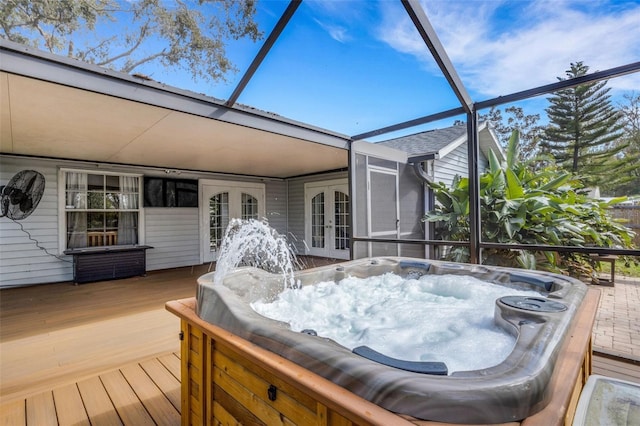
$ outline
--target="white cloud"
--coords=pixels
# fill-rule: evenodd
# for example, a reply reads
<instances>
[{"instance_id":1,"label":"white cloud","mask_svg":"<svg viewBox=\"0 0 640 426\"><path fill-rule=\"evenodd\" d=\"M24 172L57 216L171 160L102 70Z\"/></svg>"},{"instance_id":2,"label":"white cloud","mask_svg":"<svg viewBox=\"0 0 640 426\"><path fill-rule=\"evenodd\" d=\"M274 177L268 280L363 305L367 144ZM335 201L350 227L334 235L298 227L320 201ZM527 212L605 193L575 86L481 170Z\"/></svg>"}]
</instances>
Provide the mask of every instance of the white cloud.
<instances>
[{"instance_id":1,"label":"white cloud","mask_svg":"<svg viewBox=\"0 0 640 426\"><path fill-rule=\"evenodd\" d=\"M611 68L640 60L640 4L621 10L616 10L605 2L592 3L560 1L514 2L430 2L424 6L427 14L450 58L468 89L487 97L499 96L557 81L557 77L563 77L571 62L583 61L593 71ZM379 34L380 38L396 50L415 56L426 63L430 70L438 73L423 42L419 37L409 18L387 8L383 13L384 18ZM640 88L640 72L632 76L610 80L609 87L627 90ZM511 17L505 20L505 6L510 7ZM497 18L501 18L502 26L496 27Z\"/></svg>"},{"instance_id":2,"label":"white cloud","mask_svg":"<svg viewBox=\"0 0 640 426\"><path fill-rule=\"evenodd\" d=\"M342 26L334 24L328 24L316 19L313 20L328 33L330 37L337 41L341 43L345 43L351 39L346 28Z\"/></svg>"},{"instance_id":3,"label":"white cloud","mask_svg":"<svg viewBox=\"0 0 640 426\"><path fill-rule=\"evenodd\" d=\"M306 0L302 3L310 12L313 17L313 20L335 40L341 43L346 43L358 38L358 23L367 22L371 13L375 13L375 8L374 3L369 1L359 2L340 0Z\"/></svg>"}]
</instances>

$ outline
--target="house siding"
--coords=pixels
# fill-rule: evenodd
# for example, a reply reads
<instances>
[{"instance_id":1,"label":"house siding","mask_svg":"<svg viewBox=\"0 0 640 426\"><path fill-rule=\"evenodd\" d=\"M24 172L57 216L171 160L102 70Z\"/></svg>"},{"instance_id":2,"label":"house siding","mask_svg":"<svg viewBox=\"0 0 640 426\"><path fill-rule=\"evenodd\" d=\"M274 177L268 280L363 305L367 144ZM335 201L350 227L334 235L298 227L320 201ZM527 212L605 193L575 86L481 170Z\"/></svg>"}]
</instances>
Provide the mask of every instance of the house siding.
<instances>
[{"instance_id":1,"label":"house siding","mask_svg":"<svg viewBox=\"0 0 640 426\"><path fill-rule=\"evenodd\" d=\"M442 182L451 187L451 185L455 176L468 177L467 145L463 144L455 149L445 157L434 161L434 180L437 182ZM488 168L488 159L481 153L480 153L478 165L479 174L482 174Z\"/></svg>"},{"instance_id":2,"label":"house siding","mask_svg":"<svg viewBox=\"0 0 640 426\"><path fill-rule=\"evenodd\" d=\"M288 186L286 181L282 180L280 181L267 181L265 187L265 198L266 218L270 226L282 235L287 235L288 206L287 202L288 198Z\"/></svg>"},{"instance_id":3,"label":"house siding","mask_svg":"<svg viewBox=\"0 0 640 426\"><path fill-rule=\"evenodd\" d=\"M147 270L154 270L193 265L200 263L199 214L199 208L146 208L144 211L146 244L154 248L147 251Z\"/></svg>"},{"instance_id":4,"label":"house siding","mask_svg":"<svg viewBox=\"0 0 640 426\"><path fill-rule=\"evenodd\" d=\"M435 160L434 169L434 180L437 182L442 182L449 186L451 185L455 176L458 175L464 177L468 176L467 145L463 144L455 149L445 157L440 159Z\"/></svg>"},{"instance_id":5,"label":"house siding","mask_svg":"<svg viewBox=\"0 0 640 426\"><path fill-rule=\"evenodd\" d=\"M22 286L30 284L65 281L73 280L73 273L71 258L58 252L58 184L57 167L53 164L41 160L0 157L0 181L5 186L18 171L29 169L35 170L43 174L45 178L45 189L42 199L32 214L25 219L15 222L7 217L0 218L0 288ZM21 225L25 232L21 231Z\"/></svg>"}]
</instances>

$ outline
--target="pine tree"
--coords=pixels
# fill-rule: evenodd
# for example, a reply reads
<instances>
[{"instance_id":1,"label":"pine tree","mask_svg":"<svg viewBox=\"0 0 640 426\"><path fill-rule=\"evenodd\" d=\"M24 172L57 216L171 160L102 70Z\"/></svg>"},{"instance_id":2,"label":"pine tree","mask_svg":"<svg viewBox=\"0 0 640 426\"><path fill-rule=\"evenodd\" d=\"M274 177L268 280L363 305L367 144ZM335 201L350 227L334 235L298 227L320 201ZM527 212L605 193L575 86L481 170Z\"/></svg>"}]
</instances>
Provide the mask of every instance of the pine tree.
<instances>
[{"instance_id":1,"label":"pine tree","mask_svg":"<svg viewBox=\"0 0 640 426\"><path fill-rule=\"evenodd\" d=\"M640 93L632 92L623 95L623 101L619 106L619 110L622 116L622 120L624 127L624 135L620 142L628 146L623 151L625 158L629 158L631 164L635 164L635 168L629 172L630 180L618 186L615 190L613 195L618 196L625 196L640 195Z\"/></svg>"},{"instance_id":2,"label":"pine tree","mask_svg":"<svg viewBox=\"0 0 640 426\"><path fill-rule=\"evenodd\" d=\"M619 112L611 105L609 88L604 88L608 81L601 81L576 86L559 91L547 99L551 105L545 110L551 123L545 130L540 150L553 156L560 167L582 177L587 186L599 186L604 194L629 178L628 169L633 166L621 153L627 146L621 142L623 124ZM588 72L589 67L580 62L570 64L570 69L566 71L566 78L570 79L584 75ZM558 80L566 80L559 77Z\"/></svg>"}]
</instances>

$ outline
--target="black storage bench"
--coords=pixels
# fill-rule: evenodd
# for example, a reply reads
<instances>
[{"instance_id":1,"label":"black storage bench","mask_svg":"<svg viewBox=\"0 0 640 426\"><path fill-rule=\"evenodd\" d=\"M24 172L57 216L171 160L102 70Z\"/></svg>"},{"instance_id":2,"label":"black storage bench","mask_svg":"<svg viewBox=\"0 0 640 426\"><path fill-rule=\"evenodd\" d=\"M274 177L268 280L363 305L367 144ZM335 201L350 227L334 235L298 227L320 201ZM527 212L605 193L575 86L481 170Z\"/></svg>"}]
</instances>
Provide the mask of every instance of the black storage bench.
<instances>
[{"instance_id":1,"label":"black storage bench","mask_svg":"<svg viewBox=\"0 0 640 426\"><path fill-rule=\"evenodd\" d=\"M65 250L64 254L73 256L74 272L74 283L78 284L90 282L126 278L136 276L142 276L146 274L146 250L154 247L143 245L129 245L125 246L114 246Z\"/></svg>"}]
</instances>

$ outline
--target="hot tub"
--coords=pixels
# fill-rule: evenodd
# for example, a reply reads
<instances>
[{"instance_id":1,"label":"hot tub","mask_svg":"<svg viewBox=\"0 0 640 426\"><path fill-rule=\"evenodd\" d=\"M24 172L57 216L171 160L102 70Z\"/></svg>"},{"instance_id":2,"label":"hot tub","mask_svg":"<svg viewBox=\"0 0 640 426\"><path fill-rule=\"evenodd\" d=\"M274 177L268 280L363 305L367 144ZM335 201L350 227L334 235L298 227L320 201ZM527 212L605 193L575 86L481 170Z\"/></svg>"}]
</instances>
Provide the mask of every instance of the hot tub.
<instances>
[{"instance_id":1,"label":"hot tub","mask_svg":"<svg viewBox=\"0 0 640 426\"><path fill-rule=\"evenodd\" d=\"M405 277L418 277L429 274L450 275L467 275L507 287L533 289L541 294L537 297L504 297L495 301L494 322L516 337L515 347L505 360L497 365L480 370L448 372L436 363L424 363L393 359L365 348L357 353L323 337L292 331L288 324L266 318L253 310L250 304L258 300L273 300L283 289L282 277L253 268L241 268L226 276L223 285L213 285L213 274L206 274L198 280L196 313L200 318L287 359L392 412L427 420L462 423L498 423L522 420L543 409L549 402L551 395L549 384L561 346L568 335L568 329L588 289L582 282L556 274L474 265L456 264L406 258L369 258L297 272L295 278L300 287L324 281L339 281L348 276L364 277L381 275L390 272Z\"/></svg>"}]
</instances>

